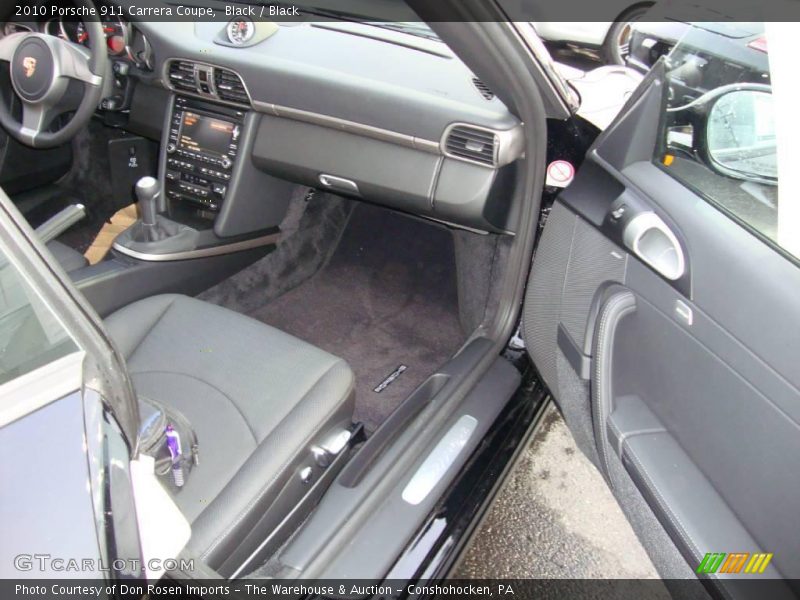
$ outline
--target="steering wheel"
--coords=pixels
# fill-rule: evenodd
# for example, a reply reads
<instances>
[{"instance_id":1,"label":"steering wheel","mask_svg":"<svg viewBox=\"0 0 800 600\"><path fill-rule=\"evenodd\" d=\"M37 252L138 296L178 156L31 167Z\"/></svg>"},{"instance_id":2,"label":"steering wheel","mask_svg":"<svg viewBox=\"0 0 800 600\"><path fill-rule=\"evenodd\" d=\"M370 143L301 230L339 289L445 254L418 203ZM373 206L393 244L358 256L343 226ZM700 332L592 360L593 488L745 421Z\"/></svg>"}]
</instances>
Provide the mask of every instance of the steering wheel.
<instances>
[{"instance_id":1,"label":"steering wheel","mask_svg":"<svg viewBox=\"0 0 800 600\"><path fill-rule=\"evenodd\" d=\"M91 49L50 35L29 32L13 33L0 39L0 60L10 62L10 75L13 91L22 103L22 123L13 117L8 101L0 94L0 125L14 138L25 145L36 148L52 148L67 142L88 124L102 96L108 58L103 28L92 0L73 0L76 6L85 7L92 16L83 18ZM83 95L75 113L67 124L55 132L47 131L54 117L71 109L66 91L71 79L83 83Z\"/></svg>"}]
</instances>

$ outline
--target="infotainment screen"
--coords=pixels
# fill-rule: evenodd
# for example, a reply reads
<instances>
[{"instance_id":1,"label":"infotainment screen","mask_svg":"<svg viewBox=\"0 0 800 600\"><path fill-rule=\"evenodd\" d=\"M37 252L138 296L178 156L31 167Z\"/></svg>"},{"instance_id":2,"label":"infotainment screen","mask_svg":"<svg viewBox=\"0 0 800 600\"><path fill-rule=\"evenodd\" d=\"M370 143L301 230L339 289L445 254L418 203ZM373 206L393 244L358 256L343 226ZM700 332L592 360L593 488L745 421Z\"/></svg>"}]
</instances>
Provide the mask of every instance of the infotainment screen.
<instances>
[{"instance_id":1,"label":"infotainment screen","mask_svg":"<svg viewBox=\"0 0 800 600\"><path fill-rule=\"evenodd\" d=\"M234 129L234 123L191 112L186 110L183 114L180 136L180 147L186 150L223 155L227 153Z\"/></svg>"}]
</instances>

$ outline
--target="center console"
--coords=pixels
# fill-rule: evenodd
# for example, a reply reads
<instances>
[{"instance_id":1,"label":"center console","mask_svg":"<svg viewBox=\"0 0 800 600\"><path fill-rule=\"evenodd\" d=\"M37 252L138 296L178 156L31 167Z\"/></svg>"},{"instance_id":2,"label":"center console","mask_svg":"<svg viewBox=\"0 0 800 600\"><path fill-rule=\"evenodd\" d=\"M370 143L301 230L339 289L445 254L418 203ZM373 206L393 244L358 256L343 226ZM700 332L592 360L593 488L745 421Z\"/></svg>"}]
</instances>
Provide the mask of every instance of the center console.
<instances>
[{"instance_id":1,"label":"center console","mask_svg":"<svg viewBox=\"0 0 800 600\"><path fill-rule=\"evenodd\" d=\"M209 65L194 65L184 61L168 61L165 66L168 72L175 63L180 66L183 85L179 86L165 73L165 85L171 92L158 98L167 103L161 131L161 144L157 171L139 180L136 186L139 219L116 237L106 260L80 270L82 276L75 282L99 313L106 315L135 300L161 293L180 293L194 295L212 286L273 251L280 237L280 226L286 215L290 200L297 196L297 184L276 177L258 168L252 158L263 114L253 107L243 83L233 71ZM207 93L210 78L215 94Z\"/></svg>"},{"instance_id":2,"label":"center console","mask_svg":"<svg viewBox=\"0 0 800 600\"><path fill-rule=\"evenodd\" d=\"M187 92L173 94L170 98L159 160L159 177L142 179L137 187L140 219L116 238L113 247L116 252L140 261L161 262L187 260L228 254L275 243L294 188L290 182L278 179L256 168L251 158L262 114L243 103L216 101Z\"/></svg>"},{"instance_id":3,"label":"center console","mask_svg":"<svg viewBox=\"0 0 800 600\"><path fill-rule=\"evenodd\" d=\"M242 110L178 96L174 102L166 148L167 155L165 174L165 198L171 208L192 210L197 217L212 220L221 209L228 193L237 159L246 113Z\"/></svg>"}]
</instances>

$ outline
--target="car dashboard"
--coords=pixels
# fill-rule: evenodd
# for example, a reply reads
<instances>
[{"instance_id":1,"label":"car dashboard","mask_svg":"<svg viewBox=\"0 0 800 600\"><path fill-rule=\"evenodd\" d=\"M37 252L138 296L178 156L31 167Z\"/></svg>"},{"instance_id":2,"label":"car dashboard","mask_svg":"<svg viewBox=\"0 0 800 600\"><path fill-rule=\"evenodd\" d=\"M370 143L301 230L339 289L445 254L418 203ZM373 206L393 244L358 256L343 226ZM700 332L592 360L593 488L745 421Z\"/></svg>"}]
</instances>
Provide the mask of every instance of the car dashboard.
<instances>
[{"instance_id":1,"label":"car dashboard","mask_svg":"<svg viewBox=\"0 0 800 600\"><path fill-rule=\"evenodd\" d=\"M194 223L205 221L221 237L246 234L253 227L262 230L278 224L282 211L268 209L273 180L288 181L368 201L453 225L485 232L509 233L515 216L510 192L523 151L522 124L490 90L434 34L422 36L370 24L306 16L295 22L265 23L236 17L222 22L127 21L120 15L104 21L109 56L114 67L116 96L103 101L100 108L108 122L161 140L160 175L170 207ZM50 18L35 24L41 32L66 38L75 43L86 43L79 23ZM204 125L186 136L187 123ZM31 27L29 22L14 22L5 27ZM206 134L216 132L224 138L212 140Z\"/></svg>"}]
</instances>

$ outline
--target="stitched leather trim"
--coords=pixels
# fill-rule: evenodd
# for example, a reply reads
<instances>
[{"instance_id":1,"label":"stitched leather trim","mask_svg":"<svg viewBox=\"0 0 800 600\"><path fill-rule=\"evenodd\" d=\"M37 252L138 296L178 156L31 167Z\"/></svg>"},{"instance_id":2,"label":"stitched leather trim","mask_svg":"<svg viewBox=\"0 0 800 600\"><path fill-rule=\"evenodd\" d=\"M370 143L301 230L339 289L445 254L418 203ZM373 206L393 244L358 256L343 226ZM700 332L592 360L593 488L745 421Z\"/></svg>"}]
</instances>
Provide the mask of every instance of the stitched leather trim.
<instances>
[{"instance_id":1,"label":"stitched leather trim","mask_svg":"<svg viewBox=\"0 0 800 600\"><path fill-rule=\"evenodd\" d=\"M613 407L611 385L613 365L613 348L617 326L623 317L636 310L636 300L634 294L629 291L621 291L607 300L600 311L594 345L591 400L592 418L596 444L603 472L607 481L611 484L607 454L609 445L606 423Z\"/></svg>"}]
</instances>

